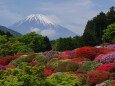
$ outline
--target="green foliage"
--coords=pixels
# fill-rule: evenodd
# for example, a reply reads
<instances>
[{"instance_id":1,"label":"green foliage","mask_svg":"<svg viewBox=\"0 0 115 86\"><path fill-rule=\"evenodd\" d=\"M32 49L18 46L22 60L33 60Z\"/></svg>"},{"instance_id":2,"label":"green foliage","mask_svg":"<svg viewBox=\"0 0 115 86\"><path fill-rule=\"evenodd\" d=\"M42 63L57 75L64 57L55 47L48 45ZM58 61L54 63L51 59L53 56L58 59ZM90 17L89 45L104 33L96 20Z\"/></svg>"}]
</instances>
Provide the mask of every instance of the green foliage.
<instances>
[{"instance_id":1,"label":"green foliage","mask_svg":"<svg viewBox=\"0 0 115 86\"><path fill-rule=\"evenodd\" d=\"M74 45L71 37L67 37L69 38L60 38L56 40L53 46L53 50L61 51L70 50L74 49Z\"/></svg>"},{"instance_id":2,"label":"green foliage","mask_svg":"<svg viewBox=\"0 0 115 86\"><path fill-rule=\"evenodd\" d=\"M37 56L31 61L36 62L37 62L41 64L42 65L46 65L47 63L47 58L49 58L42 55L39 55Z\"/></svg>"},{"instance_id":3,"label":"green foliage","mask_svg":"<svg viewBox=\"0 0 115 86\"><path fill-rule=\"evenodd\" d=\"M82 39L84 41L84 45L82 46L95 46L102 43L102 40L101 40L104 33L103 34L103 29L104 31L107 27L109 25L113 23L115 23L115 11L113 6L112 8L111 6L110 11L106 12L108 13L106 14L102 12L101 12L95 17L91 20L88 21L85 28Z\"/></svg>"},{"instance_id":4,"label":"green foliage","mask_svg":"<svg viewBox=\"0 0 115 86\"><path fill-rule=\"evenodd\" d=\"M87 72L87 73L94 70L99 66L103 64L95 61L88 61L83 63L79 66L78 70Z\"/></svg>"},{"instance_id":5,"label":"green foliage","mask_svg":"<svg viewBox=\"0 0 115 86\"><path fill-rule=\"evenodd\" d=\"M24 35L16 37L16 41L17 40L23 43L28 46L33 50L35 51L33 52L40 52L46 50L46 49L49 50L51 49L51 46L49 46L50 44L49 39L46 37L44 37L40 35L35 33L36 32L30 32L32 33L28 33Z\"/></svg>"},{"instance_id":6,"label":"green foliage","mask_svg":"<svg viewBox=\"0 0 115 86\"><path fill-rule=\"evenodd\" d=\"M58 64L63 63L63 62L69 61L70 59L67 59L67 60L58 60L57 58L55 58L49 61L48 65L49 67L55 67L56 68L58 66ZM54 60L55 62L52 62ZM56 60L56 61L55 60ZM50 63L51 62L51 63Z\"/></svg>"},{"instance_id":7,"label":"green foliage","mask_svg":"<svg viewBox=\"0 0 115 86\"><path fill-rule=\"evenodd\" d=\"M54 70L57 72L63 72L76 71L78 68L79 64L75 62L71 61L64 61L66 62L59 63L56 69Z\"/></svg>"},{"instance_id":8,"label":"green foliage","mask_svg":"<svg viewBox=\"0 0 115 86\"><path fill-rule=\"evenodd\" d=\"M12 69L0 70L0 86L52 86L50 85L49 84L46 80L46 77L40 73L43 71L43 67L37 67L27 66L23 66L22 69L19 69L15 68L17 69Z\"/></svg>"},{"instance_id":9,"label":"green foliage","mask_svg":"<svg viewBox=\"0 0 115 86\"><path fill-rule=\"evenodd\" d=\"M30 54L26 56L25 55L24 62L31 62L32 60L38 56L38 54Z\"/></svg>"},{"instance_id":10,"label":"green foliage","mask_svg":"<svg viewBox=\"0 0 115 86\"><path fill-rule=\"evenodd\" d=\"M74 47L74 49L81 47L84 45L84 40L83 42L82 36L76 36L72 38L73 43Z\"/></svg>"},{"instance_id":11,"label":"green foliage","mask_svg":"<svg viewBox=\"0 0 115 86\"><path fill-rule=\"evenodd\" d=\"M113 23L115 23L115 7L111 7L110 10L111 11L108 11L106 15L107 15L107 24L109 25Z\"/></svg>"},{"instance_id":12,"label":"green foliage","mask_svg":"<svg viewBox=\"0 0 115 86\"><path fill-rule=\"evenodd\" d=\"M23 62L24 62L25 58L25 56L21 56L21 57L11 61L9 64L9 65L13 65L17 67L19 65Z\"/></svg>"},{"instance_id":13,"label":"green foliage","mask_svg":"<svg viewBox=\"0 0 115 86\"><path fill-rule=\"evenodd\" d=\"M103 82L106 83L106 86L111 86L112 83L115 82L115 80L107 80Z\"/></svg>"},{"instance_id":14,"label":"green foliage","mask_svg":"<svg viewBox=\"0 0 115 86\"><path fill-rule=\"evenodd\" d=\"M19 53L34 53L34 51L29 47L25 45L21 46L19 46L18 54Z\"/></svg>"},{"instance_id":15,"label":"green foliage","mask_svg":"<svg viewBox=\"0 0 115 86\"><path fill-rule=\"evenodd\" d=\"M113 41L114 41L115 37L115 23L110 25L107 27L108 28L103 31L104 33L102 40L105 42L110 43Z\"/></svg>"},{"instance_id":16,"label":"green foliage","mask_svg":"<svg viewBox=\"0 0 115 86\"><path fill-rule=\"evenodd\" d=\"M11 55L15 55L19 50L21 48L18 48L24 44L22 43L21 43L18 41L16 41L13 43L9 41L7 43L3 44L0 45L0 54L3 56Z\"/></svg>"},{"instance_id":17,"label":"green foliage","mask_svg":"<svg viewBox=\"0 0 115 86\"><path fill-rule=\"evenodd\" d=\"M0 35L0 45L6 43L7 43L8 40L6 35Z\"/></svg>"},{"instance_id":18,"label":"green foliage","mask_svg":"<svg viewBox=\"0 0 115 86\"><path fill-rule=\"evenodd\" d=\"M47 80L51 85L56 86L81 86L81 83L79 79L77 79L79 78L75 76L77 75L71 74L63 73L61 74L53 74L49 77L48 78Z\"/></svg>"}]
</instances>

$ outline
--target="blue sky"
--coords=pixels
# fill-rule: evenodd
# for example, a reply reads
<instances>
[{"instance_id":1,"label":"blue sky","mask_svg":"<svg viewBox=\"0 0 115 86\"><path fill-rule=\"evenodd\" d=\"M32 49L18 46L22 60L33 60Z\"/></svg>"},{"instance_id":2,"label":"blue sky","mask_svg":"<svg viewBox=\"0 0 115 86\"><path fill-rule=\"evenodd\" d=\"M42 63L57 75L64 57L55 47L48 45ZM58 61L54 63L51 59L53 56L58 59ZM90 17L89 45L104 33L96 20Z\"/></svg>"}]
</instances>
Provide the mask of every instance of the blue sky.
<instances>
[{"instance_id":1,"label":"blue sky","mask_svg":"<svg viewBox=\"0 0 115 86\"><path fill-rule=\"evenodd\" d=\"M85 26L88 20L92 19L95 16L100 12L103 11L103 12L107 12L111 6L115 6L115 0L0 0L0 25L3 25L7 27L11 26L11 25L27 16L31 14L43 14L50 17L50 18L54 20L59 24L65 27L66 27L72 31L80 35L82 35L85 28Z\"/></svg>"}]
</instances>

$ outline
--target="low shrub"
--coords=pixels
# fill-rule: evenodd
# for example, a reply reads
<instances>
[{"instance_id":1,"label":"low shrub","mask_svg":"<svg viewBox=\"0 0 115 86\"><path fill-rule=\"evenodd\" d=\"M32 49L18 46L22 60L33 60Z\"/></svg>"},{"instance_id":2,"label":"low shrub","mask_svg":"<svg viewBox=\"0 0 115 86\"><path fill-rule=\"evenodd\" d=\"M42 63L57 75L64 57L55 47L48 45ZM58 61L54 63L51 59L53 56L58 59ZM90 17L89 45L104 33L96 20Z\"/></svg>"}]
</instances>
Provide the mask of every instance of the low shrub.
<instances>
[{"instance_id":1,"label":"low shrub","mask_svg":"<svg viewBox=\"0 0 115 86\"><path fill-rule=\"evenodd\" d=\"M21 56L5 56L7 57L3 57L0 59L7 61L9 63L11 61L16 59L20 57Z\"/></svg>"},{"instance_id":2,"label":"low shrub","mask_svg":"<svg viewBox=\"0 0 115 86\"><path fill-rule=\"evenodd\" d=\"M77 57L79 58L72 58L74 59L70 60L78 63L82 63L84 61L90 61L90 59L82 57Z\"/></svg>"},{"instance_id":3,"label":"low shrub","mask_svg":"<svg viewBox=\"0 0 115 86\"><path fill-rule=\"evenodd\" d=\"M103 64L96 68L96 70L100 70L109 71L113 65L114 67L115 65L115 63L110 63L106 64Z\"/></svg>"},{"instance_id":4,"label":"low shrub","mask_svg":"<svg viewBox=\"0 0 115 86\"><path fill-rule=\"evenodd\" d=\"M8 62L5 60L0 59L0 65L6 65Z\"/></svg>"},{"instance_id":5,"label":"low shrub","mask_svg":"<svg viewBox=\"0 0 115 86\"><path fill-rule=\"evenodd\" d=\"M65 62L59 63L56 69L55 68L55 72L63 72L76 71L78 68L79 64L75 62L71 61L67 61Z\"/></svg>"},{"instance_id":6,"label":"low shrub","mask_svg":"<svg viewBox=\"0 0 115 86\"><path fill-rule=\"evenodd\" d=\"M104 63L115 63L115 52L110 53L105 55L100 56L100 54L98 58L97 56L98 60L97 61ZM100 57L100 58L99 59L99 57Z\"/></svg>"},{"instance_id":7,"label":"low shrub","mask_svg":"<svg viewBox=\"0 0 115 86\"><path fill-rule=\"evenodd\" d=\"M92 47L88 46L86 47L82 47L76 50L76 53L78 57L83 57L88 58L92 60L99 54L101 53L100 49L99 49L95 47Z\"/></svg>"},{"instance_id":8,"label":"low shrub","mask_svg":"<svg viewBox=\"0 0 115 86\"><path fill-rule=\"evenodd\" d=\"M102 65L102 63L94 61L86 61L88 62L84 62L81 64L80 65L78 69L79 71L83 71L88 72L95 70L98 66Z\"/></svg>"},{"instance_id":9,"label":"low shrub","mask_svg":"<svg viewBox=\"0 0 115 86\"><path fill-rule=\"evenodd\" d=\"M36 53L32 54L25 56L24 62L25 61L26 62L30 62L39 54L34 54Z\"/></svg>"},{"instance_id":10,"label":"low shrub","mask_svg":"<svg viewBox=\"0 0 115 86\"><path fill-rule=\"evenodd\" d=\"M9 65L13 65L17 67L17 66L23 62L24 62L25 58L25 56L21 56L21 57L11 61L9 64Z\"/></svg>"},{"instance_id":11,"label":"low shrub","mask_svg":"<svg viewBox=\"0 0 115 86\"><path fill-rule=\"evenodd\" d=\"M3 70L0 71L0 86L51 86L46 80L46 76L44 76L41 72L43 71L43 67L37 67L33 66L35 67L30 66L26 66L21 69L16 69L18 68L13 69L9 69Z\"/></svg>"},{"instance_id":12,"label":"low shrub","mask_svg":"<svg viewBox=\"0 0 115 86\"><path fill-rule=\"evenodd\" d=\"M115 44L111 44L113 45L109 45L108 44L107 49L115 49Z\"/></svg>"},{"instance_id":13,"label":"low shrub","mask_svg":"<svg viewBox=\"0 0 115 86\"><path fill-rule=\"evenodd\" d=\"M47 65L47 59L48 57L41 55L36 56L32 61L34 62L37 62L41 64L42 65Z\"/></svg>"},{"instance_id":14,"label":"low shrub","mask_svg":"<svg viewBox=\"0 0 115 86\"><path fill-rule=\"evenodd\" d=\"M50 77L49 76L47 80L51 85L56 86L81 86L81 83L78 77L75 76L77 75L65 73L59 74L54 73L54 75L53 73Z\"/></svg>"},{"instance_id":15,"label":"low shrub","mask_svg":"<svg viewBox=\"0 0 115 86\"><path fill-rule=\"evenodd\" d=\"M70 59L63 60L53 59L55 60L52 59L48 64L49 67L55 67L55 69L58 65L58 64L68 61L70 61ZM53 61L52 62L52 60L53 60Z\"/></svg>"},{"instance_id":16,"label":"low shrub","mask_svg":"<svg viewBox=\"0 0 115 86\"><path fill-rule=\"evenodd\" d=\"M90 83L96 85L94 84L98 84L108 79L109 79L109 72L108 72L101 70L94 70L96 71L91 71L87 76L87 81Z\"/></svg>"}]
</instances>

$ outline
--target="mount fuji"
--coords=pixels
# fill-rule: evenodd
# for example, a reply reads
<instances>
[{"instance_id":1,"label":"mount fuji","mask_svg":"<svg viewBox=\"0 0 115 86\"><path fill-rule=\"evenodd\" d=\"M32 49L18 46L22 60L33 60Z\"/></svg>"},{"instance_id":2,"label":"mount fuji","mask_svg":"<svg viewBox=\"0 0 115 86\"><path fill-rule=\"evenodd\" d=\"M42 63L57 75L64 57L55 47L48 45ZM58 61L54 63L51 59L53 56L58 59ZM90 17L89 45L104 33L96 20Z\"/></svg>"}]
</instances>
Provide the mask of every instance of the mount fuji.
<instances>
[{"instance_id":1,"label":"mount fuji","mask_svg":"<svg viewBox=\"0 0 115 86\"><path fill-rule=\"evenodd\" d=\"M70 37L70 36L72 37L78 35L68 29L62 26L57 24L49 18L46 16L39 14L33 14L31 15L30 15L21 20L13 25L9 27L9 28L22 34L25 34L31 32L35 32L39 34L44 36L48 36L50 40L52 40L62 37L62 38L66 37Z\"/></svg>"}]
</instances>

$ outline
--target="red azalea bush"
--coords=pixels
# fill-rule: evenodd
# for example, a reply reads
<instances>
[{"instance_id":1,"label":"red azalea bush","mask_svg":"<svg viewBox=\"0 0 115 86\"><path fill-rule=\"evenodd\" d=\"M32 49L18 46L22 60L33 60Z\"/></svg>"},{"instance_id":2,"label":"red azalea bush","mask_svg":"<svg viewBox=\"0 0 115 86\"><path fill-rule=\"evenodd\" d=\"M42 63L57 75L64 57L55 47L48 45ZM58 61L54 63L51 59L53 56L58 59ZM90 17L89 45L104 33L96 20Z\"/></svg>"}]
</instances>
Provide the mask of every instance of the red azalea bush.
<instances>
[{"instance_id":1,"label":"red azalea bush","mask_svg":"<svg viewBox=\"0 0 115 86\"><path fill-rule=\"evenodd\" d=\"M5 60L0 59L0 65L6 65L7 63L7 61Z\"/></svg>"},{"instance_id":2,"label":"red azalea bush","mask_svg":"<svg viewBox=\"0 0 115 86\"><path fill-rule=\"evenodd\" d=\"M75 51L64 51L64 54L69 55L71 57L68 59L72 59L76 56Z\"/></svg>"},{"instance_id":3,"label":"red azalea bush","mask_svg":"<svg viewBox=\"0 0 115 86\"><path fill-rule=\"evenodd\" d=\"M88 46L86 47L82 47L76 50L76 53L78 57L83 57L88 58L92 60L99 54L101 53L101 50L95 47L92 47Z\"/></svg>"},{"instance_id":4,"label":"red azalea bush","mask_svg":"<svg viewBox=\"0 0 115 86\"><path fill-rule=\"evenodd\" d=\"M113 82L111 86L115 86L115 82Z\"/></svg>"},{"instance_id":5,"label":"red azalea bush","mask_svg":"<svg viewBox=\"0 0 115 86\"><path fill-rule=\"evenodd\" d=\"M102 54L107 54L113 52L115 52L115 49L103 49L102 52Z\"/></svg>"},{"instance_id":6,"label":"red azalea bush","mask_svg":"<svg viewBox=\"0 0 115 86\"><path fill-rule=\"evenodd\" d=\"M34 66L38 64L40 63L36 62L31 62L28 64L32 64L30 65Z\"/></svg>"},{"instance_id":7,"label":"red azalea bush","mask_svg":"<svg viewBox=\"0 0 115 86\"><path fill-rule=\"evenodd\" d=\"M74 58L70 61L78 62L76 63L81 63L83 61L90 61L90 59L82 57L77 57L79 58Z\"/></svg>"},{"instance_id":8,"label":"red azalea bush","mask_svg":"<svg viewBox=\"0 0 115 86\"><path fill-rule=\"evenodd\" d=\"M82 71L76 71L74 72L68 72L74 74L78 77L84 77L85 76L86 78L87 74Z\"/></svg>"},{"instance_id":9,"label":"red azalea bush","mask_svg":"<svg viewBox=\"0 0 115 86\"><path fill-rule=\"evenodd\" d=\"M0 59L5 60L8 62L8 63L13 60L20 57L21 56L6 56L8 57L3 57Z\"/></svg>"},{"instance_id":10,"label":"red azalea bush","mask_svg":"<svg viewBox=\"0 0 115 86\"><path fill-rule=\"evenodd\" d=\"M63 54L59 54L58 58L59 60L63 60L70 59L72 57L66 54L62 53Z\"/></svg>"},{"instance_id":11,"label":"red azalea bush","mask_svg":"<svg viewBox=\"0 0 115 86\"><path fill-rule=\"evenodd\" d=\"M42 73L48 76L49 76L54 72L52 71L56 68L52 67L46 67L48 66L44 67L44 72Z\"/></svg>"},{"instance_id":12,"label":"red azalea bush","mask_svg":"<svg viewBox=\"0 0 115 86\"><path fill-rule=\"evenodd\" d=\"M107 64L103 64L97 68L96 69L96 70L100 70L109 71L113 65L114 67L115 65L115 63L109 63Z\"/></svg>"},{"instance_id":13,"label":"red azalea bush","mask_svg":"<svg viewBox=\"0 0 115 86\"><path fill-rule=\"evenodd\" d=\"M98 84L108 79L109 77L109 72L108 72L101 70L97 70L90 72L87 76L87 81L91 84L95 84L93 85Z\"/></svg>"}]
</instances>

